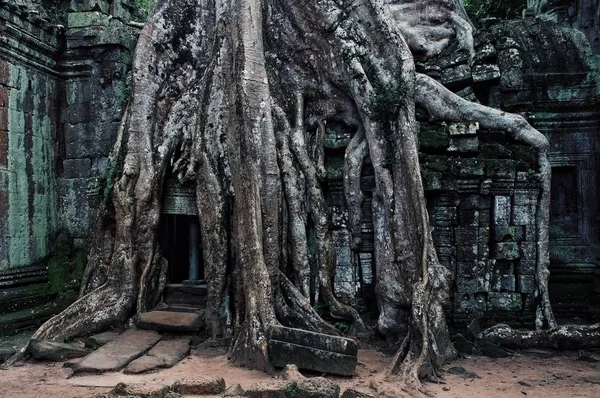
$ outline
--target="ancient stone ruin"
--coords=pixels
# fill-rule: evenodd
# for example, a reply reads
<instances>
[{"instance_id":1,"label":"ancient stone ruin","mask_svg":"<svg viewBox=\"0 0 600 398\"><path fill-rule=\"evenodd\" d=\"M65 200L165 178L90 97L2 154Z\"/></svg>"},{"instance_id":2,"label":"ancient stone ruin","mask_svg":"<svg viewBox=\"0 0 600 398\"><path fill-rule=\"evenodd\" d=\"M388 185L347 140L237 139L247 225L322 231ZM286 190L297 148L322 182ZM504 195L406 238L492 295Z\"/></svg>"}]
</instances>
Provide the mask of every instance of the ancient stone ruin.
<instances>
[{"instance_id":1,"label":"ancient stone ruin","mask_svg":"<svg viewBox=\"0 0 600 398\"><path fill-rule=\"evenodd\" d=\"M0 333L9 334L41 324L76 299L98 211L112 186L111 153L129 96L132 54L147 12L135 0L64 0L56 7L45 7L35 0L0 0ZM585 0L564 3L531 1L523 19L505 22L489 20L474 34L475 57L454 45L444 50L439 56L416 65L417 71L428 75L465 99L525 116L531 125L549 137L552 174L550 236L550 295L556 317L594 321L600 318L600 271L598 259L600 203L595 192L600 180L598 93L600 89L596 6ZM485 130L476 123L432 123L419 109L419 151L431 227L439 260L452 274L452 297L446 311L450 328L461 330L476 318L486 326L501 322L515 326L534 327L536 303L534 297L538 231L536 222L541 185L534 148L514 141L505 132ZM373 253L374 233L371 194L375 184L373 169L368 160L361 170L361 191L365 198L360 221L360 247L354 251L348 208L344 194L344 154L355 131L342 122L327 124L324 137L325 190L335 254L334 293L339 300L355 309L367 319L376 319L378 311L375 295L377 270ZM171 306L202 306L205 300L204 269L194 186L179 184L173 176L165 183L160 230L161 250L169 265L164 301ZM271 340L270 345L285 353L289 337ZM356 347L346 347L333 353L342 357Z\"/></svg>"}]
</instances>

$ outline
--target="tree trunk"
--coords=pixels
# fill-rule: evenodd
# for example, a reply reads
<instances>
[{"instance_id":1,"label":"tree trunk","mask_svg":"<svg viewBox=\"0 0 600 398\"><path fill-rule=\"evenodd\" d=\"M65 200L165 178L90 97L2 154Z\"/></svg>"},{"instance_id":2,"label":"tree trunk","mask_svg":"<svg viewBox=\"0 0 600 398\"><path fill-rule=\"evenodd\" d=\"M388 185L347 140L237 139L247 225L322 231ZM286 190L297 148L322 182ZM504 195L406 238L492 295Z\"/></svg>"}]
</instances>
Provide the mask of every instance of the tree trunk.
<instances>
[{"instance_id":1,"label":"tree trunk","mask_svg":"<svg viewBox=\"0 0 600 398\"><path fill-rule=\"evenodd\" d=\"M375 171L376 186L373 195L379 331L391 339L403 339L401 349L388 370L418 390L420 378L435 377L444 361L454 356L442 308L449 295L448 271L439 264L430 231L418 158L415 113L415 102L427 108L435 118L483 121L493 115L491 127L505 129L539 149L541 171L547 173L547 141L521 119L459 100L438 84L415 74L413 54L424 57L438 52L453 39L472 52L472 35L459 1L431 0L399 4L390 0L369 0L361 3L341 0L160 0L140 36L134 61L132 97L113 156L114 182L97 230L79 301L41 327L35 338L75 337L120 322L157 304L164 286L167 265L160 252L157 236L164 179L168 169L184 184L195 184L208 291L206 319L212 337L233 334L232 359L238 364L270 371L266 334L270 325L282 325L337 334L312 308L319 302L328 304L331 317L351 321L356 331L366 331L357 310L339 301L332 288L335 265L325 188L323 141L328 122L340 122L355 133L345 153L344 180L354 251L360 245L360 216L364 198L360 189L360 167L369 155ZM421 35L440 18L446 22L442 35ZM545 267L539 271L540 296L547 297ZM547 250L547 233L540 234L540 259ZM544 302L543 310L547 324L553 325L549 303ZM310 264L310 236L314 236L315 264ZM547 213L543 213L538 224L547 231Z\"/></svg>"}]
</instances>

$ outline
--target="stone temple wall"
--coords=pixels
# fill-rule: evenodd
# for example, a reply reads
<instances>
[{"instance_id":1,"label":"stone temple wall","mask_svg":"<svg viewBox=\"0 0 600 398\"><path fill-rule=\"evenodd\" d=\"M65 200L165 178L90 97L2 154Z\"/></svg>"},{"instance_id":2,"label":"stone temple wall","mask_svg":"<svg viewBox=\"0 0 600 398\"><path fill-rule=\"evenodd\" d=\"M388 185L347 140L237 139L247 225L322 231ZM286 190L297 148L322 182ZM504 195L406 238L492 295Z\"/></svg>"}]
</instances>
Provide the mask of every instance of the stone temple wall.
<instances>
[{"instance_id":1,"label":"stone temple wall","mask_svg":"<svg viewBox=\"0 0 600 398\"><path fill-rule=\"evenodd\" d=\"M51 244L58 226L56 183L56 148L58 105L58 95L60 84L60 77L57 71L56 57L60 50L59 37L56 30L48 23L37 23L34 15L27 15L19 6L0 7L1 34L0 53L0 272L30 265L44 258L51 251Z\"/></svg>"},{"instance_id":2,"label":"stone temple wall","mask_svg":"<svg viewBox=\"0 0 600 398\"><path fill-rule=\"evenodd\" d=\"M128 25L131 20L142 21L145 17L133 0L62 0L44 8L42 0L0 0L0 333L13 331L39 323L68 305L76 296L97 206L102 198L108 164L107 158L114 143L128 93L127 82L132 56L139 29Z\"/></svg>"},{"instance_id":3,"label":"stone temple wall","mask_svg":"<svg viewBox=\"0 0 600 398\"><path fill-rule=\"evenodd\" d=\"M435 59L417 66L417 70L435 78L465 99L524 115L530 123L549 138L551 145L550 159L553 173L551 199L551 265L550 294L557 316L593 320L599 317L598 304L600 295L599 234L596 220L600 217L600 204L596 191L600 178L599 163L598 59L583 33L536 18L500 23L480 30L475 37L476 54L472 64L467 53L451 47ZM507 322L517 326L533 326L535 305L533 294L537 261L537 239L536 218L540 189L535 152L528 146L515 142L505 132L479 129L477 124L431 124L424 112L420 112L420 157L433 235L440 261L453 275L452 302L447 310L452 325L462 327L474 318L480 318L484 323ZM326 146L330 199L338 268L335 283L335 293L346 302L373 314L374 276L376 269L372 253L373 231L369 197L372 190L372 171L367 163L363 169L363 191L367 198L363 211L362 245L354 255L349 249L350 236L346 227L347 218L339 168L344 155L339 148L327 147L327 142L345 143L352 133L339 128L330 128Z\"/></svg>"},{"instance_id":4,"label":"stone temple wall","mask_svg":"<svg viewBox=\"0 0 600 398\"><path fill-rule=\"evenodd\" d=\"M88 245L95 213L105 194L108 159L128 95L131 58L139 29L127 25L130 20L144 20L135 0L60 0L56 9L43 9L39 0L0 1L0 333L36 324L66 306L75 296L85 257L84 248ZM475 36L476 54L473 64L461 50L450 48L430 63L416 65L418 70L436 78L465 99L520 113L551 139L553 175L551 235L551 295L557 314L593 318L599 316L591 298L600 298L598 263L600 205L595 190L599 183L598 59L584 33L559 27L539 19L529 18L485 27ZM503 132L482 130L475 124L434 124L420 111L420 156L432 229L440 260L453 274L452 300L447 311L452 325L459 327L476 317L491 322L502 321L525 327L532 325L534 304L532 296L536 263L536 209L540 187L535 164L535 153L527 146L515 142ZM375 295L376 267L373 257L373 224L370 200L374 185L372 165L366 160L361 186L366 198L363 208L361 246L351 250L352 237L348 230L348 217L343 191L343 153L353 133L342 123L329 123L325 139L325 158L328 172L326 195L331 211L331 225L337 264L334 287L337 297L364 312L376 313Z\"/></svg>"}]
</instances>

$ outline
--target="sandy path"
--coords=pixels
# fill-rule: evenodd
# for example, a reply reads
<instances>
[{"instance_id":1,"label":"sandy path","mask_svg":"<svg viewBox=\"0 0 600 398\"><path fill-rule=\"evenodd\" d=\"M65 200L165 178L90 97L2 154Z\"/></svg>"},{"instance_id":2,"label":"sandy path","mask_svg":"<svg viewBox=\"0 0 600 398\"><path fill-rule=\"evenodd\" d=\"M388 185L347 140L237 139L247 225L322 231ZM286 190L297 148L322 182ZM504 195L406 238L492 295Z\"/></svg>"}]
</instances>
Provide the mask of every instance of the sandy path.
<instances>
[{"instance_id":1,"label":"sandy path","mask_svg":"<svg viewBox=\"0 0 600 398\"><path fill-rule=\"evenodd\" d=\"M564 353L559 356L543 359L520 355L502 359L479 357L457 360L446 366L446 369L459 366L476 375L463 375L445 374L446 385L426 384L427 389L436 397L468 398L473 397L531 397L554 398L577 397L600 397L600 364L576 360L575 353ZM194 353L173 368L144 375L125 375L121 373L111 373L100 375L87 375L69 378L70 370L62 367L61 363L29 363L0 372L0 397L38 398L43 397L85 398L107 391L119 382L131 384L158 385L170 384L182 378L193 376L219 376L224 378L228 387L237 383L247 387L257 382L271 380L271 377L260 372L237 368L228 363L227 358L222 350L210 349ZM369 386L371 380L378 377L390 359L377 351L369 349L360 351L357 374L353 379L330 377L344 388L350 387L369 393L373 393ZM390 387L400 387L390 382Z\"/></svg>"}]
</instances>

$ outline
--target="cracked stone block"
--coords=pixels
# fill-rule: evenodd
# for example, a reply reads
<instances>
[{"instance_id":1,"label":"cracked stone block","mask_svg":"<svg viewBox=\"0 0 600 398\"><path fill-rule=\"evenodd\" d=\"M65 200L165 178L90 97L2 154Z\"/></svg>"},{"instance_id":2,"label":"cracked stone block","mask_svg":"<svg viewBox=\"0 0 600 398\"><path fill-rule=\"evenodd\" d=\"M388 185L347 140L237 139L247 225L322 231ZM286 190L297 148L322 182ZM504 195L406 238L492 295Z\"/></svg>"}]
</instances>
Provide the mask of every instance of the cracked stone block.
<instances>
[{"instance_id":1,"label":"cracked stone block","mask_svg":"<svg viewBox=\"0 0 600 398\"><path fill-rule=\"evenodd\" d=\"M519 69L523 67L523 61L521 56L519 50L515 48L510 48L512 49L508 49L498 52L498 63L499 67L503 70L510 69Z\"/></svg>"},{"instance_id":2,"label":"cracked stone block","mask_svg":"<svg viewBox=\"0 0 600 398\"><path fill-rule=\"evenodd\" d=\"M517 282L518 291L522 293L531 293L534 291L535 287L535 277L532 275L517 275Z\"/></svg>"},{"instance_id":3,"label":"cracked stone block","mask_svg":"<svg viewBox=\"0 0 600 398\"><path fill-rule=\"evenodd\" d=\"M515 225L524 225L535 224L536 218L536 212L537 206L514 206L513 210L512 219L512 223Z\"/></svg>"},{"instance_id":4,"label":"cracked stone block","mask_svg":"<svg viewBox=\"0 0 600 398\"><path fill-rule=\"evenodd\" d=\"M471 70L470 65L464 64L452 68L444 69L441 74L441 80L444 85L455 84L463 84L469 82L471 79Z\"/></svg>"},{"instance_id":5,"label":"cracked stone block","mask_svg":"<svg viewBox=\"0 0 600 398\"><path fill-rule=\"evenodd\" d=\"M478 253L477 260L480 261L486 261L488 260L490 256L490 252L489 247L487 243L478 243Z\"/></svg>"},{"instance_id":6,"label":"cracked stone block","mask_svg":"<svg viewBox=\"0 0 600 398\"><path fill-rule=\"evenodd\" d=\"M515 241L519 241L523 240L524 236L524 228L521 226L513 226L499 225L494 228L493 240L496 242Z\"/></svg>"},{"instance_id":7,"label":"cracked stone block","mask_svg":"<svg viewBox=\"0 0 600 398\"><path fill-rule=\"evenodd\" d=\"M460 224L466 226L471 226L475 227L479 226L479 211L473 210L460 210L459 213Z\"/></svg>"},{"instance_id":8,"label":"cracked stone block","mask_svg":"<svg viewBox=\"0 0 600 398\"><path fill-rule=\"evenodd\" d=\"M452 138L450 141L450 145L448 149L449 152L477 152L479 148L479 141L477 137L462 137L458 138Z\"/></svg>"},{"instance_id":9,"label":"cracked stone block","mask_svg":"<svg viewBox=\"0 0 600 398\"><path fill-rule=\"evenodd\" d=\"M494 46L490 43L485 43L485 44L478 48L475 56L473 60L477 63L479 63L483 61L486 61L496 56L496 50Z\"/></svg>"},{"instance_id":10,"label":"cracked stone block","mask_svg":"<svg viewBox=\"0 0 600 398\"><path fill-rule=\"evenodd\" d=\"M472 72L472 77L474 82L480 82L491 81L499 79L501 75L499 67L496 65L474 65Z\"/></svg>"},{"instance_id":11,"label":"cracked stone block","mask_svg":"<svg viewBox=\"0 0 600 398\"><path fill-rule=\"evenodd\" d=\"M63 176L68 179L73 178L86 178L90 176L91 160L86 158L81 159L65 159L63 162Z\"/></svg>"},{"instance_id":12,"label":"cracked stone block","mask_svg":"<svg viewBox=\"0 0 600 398\"><path fill-rule=\"evenodd\" d=\"M481 312L486 311L487 302L486 297L486 293L477 293L473 294L465 293L463 294L458 294L454 295L454 310L458 313L468 313Z\"/></svg>"},{"instance_id":13,"label":"cracked stone block","mask_svg":"<svg viewBox=\"0 0 600 398\"><path fill-rule=\"evenodd\" d=\"M456 245L465 245L472 244L478 241L478 227L470 226L462 226L454 228L454 239Z\"/></svg>"},{"instance_id":14,"label":"cracked stone block","mask_svg":"<svg viewBox=\"0 0 600 398\"><path fill-rule=\"evenodd\" d=\"M451 226L456 224L456 220L457 214L456 207L445 207L439 206L433 208L432 216L435 226Z\"/></svg>"},{"instance_id":15,"label":"cracked stone block","mask_svg":"<svg viewBox=\"0 0 600 398\"><path fill-rule=\"evenodd\" d=\"M489 210L480 210L479 213L479 226L482 227L490 227L491 215L491 211Z\"/></svg>"},{"instance_id":16,"label":"cracked stone block","mask_svg":"<svg viewBox=\"0 0 600 398\"><path fill-rule=\"evenodd\" d=\"M472 245L460 246L456 246L456 256L458 261L465 262L469 262L477 259L478 249L477 244L470 244Z\"/></svg>"},{"instance_id":17,"label":"cracked stone block","mask_svg":"<svg viewBox=\"0 0 600 398\"><path fill-rule=\"evenodd\" d=\"M472 123L452 123L448 125L448 132L451 137L462 136L473 136L477 135L477 131L479 130L479 123L474 122Z\"/></svg>"},{"instance_id":18,"label":"cracked stone block","mask_svg":"<svg viewBox=\"0 0 600 398\"><path fill-rule=\"evenodd\" d=\"M513 68L511 69L503 69L503 71L500 80L500 84L502 88L508 89L512 88L517 89L523 88L524 82L522 71L520 68Z\"/></svg>"},{"instance_id":19,"label":"cracked stone block","mask_svg":"<svg viewBox=\"0 0 600 398\"><path fill-rule=\"evenodd\" d=\"M538 201L539 191L537 190L516 190L513 197L515 206L537 206Z\"/></svg>"},{"instance_id":20,"label":"cracked stone block","mask_svg":"<svg viewBox=\"0 0 600 398\"><path fill-rule=\"evenodd\" d=\"M520 49L521 48L520 44L516 42L513 38L509 37L499 37L496 43L496 48L499 50L503 50L512 48L516 49Z\"/></svg>"},{"instance_id":21,"label":"cracked stone block","mask_svg":"<svg viewBox=\"0 0 600 398\"><path fill-rule=\"evenodd\" d=\"M273 325L270 330L269 343L269 353L274 366L283 367L289 364L295 364L298 368L347 376L353 376L357 360L358 346L354 340L346 338Z\"/></svg>"},{"instance_id":22,"label":"cracked stone block","mask_svg":"<svg viewBox=\"0 0 600 398\"><path fill-rule=\"evenodd\" d=\"M488 227L479 227L478 230L478 238L477 240L478 244L483 244L487 245L490 240L490 228Z\"/></svg>"},{"instance_id":23,"label":"cracked stone block","mask_svg":"<svg viewBox=\"0 0 600 398\"><path fill-rule=\"evenodd\" d=\"M495 255L496 259L503 260L515 260L520 258L520 254L519 247L517 242L502 242L500 243L496 243L495 248Z\"/></svg>"},{"instance_id":24,"label":"cracked stone block","mask_svg":"<svg viewBox=\"0 0 600 398\"><path fill-rule=\"evenodd\" d=\"M490 289L494 292L514 292L516 284L515 280L516 280L514 275L508 275L494 274L491 279L490 285Z\"/></svg>"},{"instance_id":25,"label":"cracked stone block","mask_svg":"<svg viewBox=\"0 0 600 398\"><path fill-rule=\"evenodd\" d=\"M535 261L537 258L537 244L534 242L522 242L520 243L521 251L521 256L523 260L530 260Z\"/></svg>"},{"instance_id":26,"label":"cracked stone block","mask_svg":"<svg viewBox=\"0 0 600 398\"><path fill-rule=\"evenodd\" d=\"M511 198L508 196L495 196L494 199L494 224L496 225L505 226L509 225L511 213Z\"/></svg>"},{"instance_id":27,"label":"cracked stone block","mask_svg":"<svg viewBox=\"0 0 600 398\"><path fill-rule=\"evenodd\" d=\"M477 159L462 159L457 162L457 171L458 177L463 178L467 178L480 177L484 176L484 163Z\"/></svg>"},{"instance_id":28,"label":"cracked stone block","mask_svg":"<svg viewBox=\"0 0 600 398\"><path fill-rule=\"evenodd\" d=\"M461 278L456 281L456 286L457 292L461 294L464 293L473 293L482 292L486 291L485 285L485 281L483 277L476 277L474 278Z\"/></svg>"},{"instance_id":29,"label":"cracked stone block","mask_svg":"<svg viewBox=\"0 0 600 398\"><path fill-rule=\"evenodd\" d=\"M432 233L436 246L450 246L454 245L454 236L452 227L435 227L432 229Z\"/></svg>"},{"instance_id":30,"label":"cracked stone block","mask_svg":"<svg viewBox=\"0 0 600 398\"><path fill-rule=\"evenodd\" d=\"M442 68L446 68L464 64L468 63L470 59L470 55L468 51L463 49L453 52L449 55L441 57L438 61L439 66Z\"/></svg>"},{"instance_id":31,"label":"cracked stone block","mask_svg":"<svg viewBox=\"0 0 600 398\"><path fill-rule=\"evenodd\" d=\"M483 274L485 272L486 266L485 262L481 262L476 260L468 261L460 261L460 258L457 262L457 273L460 278L464 277L469 278L473 278Z\"/></svg>"},{"instance_id":32,"label":"cracked stone block","mask_svg":"<svg viewBox=\"0 0 600 398\"><path fill-rule=\"evenodd\" d=\"M424 171L423 174L424 185L424 189L428 191L441 190L443 189L443 177L442 173L438 172Z\"/></svg>"},{"instance_id":33,"label":"cracked stone block","mask_svg":"<svg viewBox=\"0 0 600 398\"><path fill-rule=\"evenodd\" d=\"M522 310L522 298L520 293L501 293L489 292L487 299L487 306L489 310L517 311Z\"/></svg>"},{"instance_id":34,"label":"cracked stone block","mask_svg":"<svg viewBox=\"0 0 600 398\"><path fill-rule=\"evenodd\" d=\"M537 265L536 260L527 260L521 259L516 265L515 270L521 275L531 275L535 274L536 268Z\"/></svg>"},{"instance_id":35,"label":"cracked stone block","mask_svg":"<svg viewBox=\"0 0 600 398\"><path fill-rule=\"evenodd\" d=\"M469 195L461 200L460 207L461 209L484 210L491 208L491 197L482 195Z\"/></svg>"}]
</instances>

